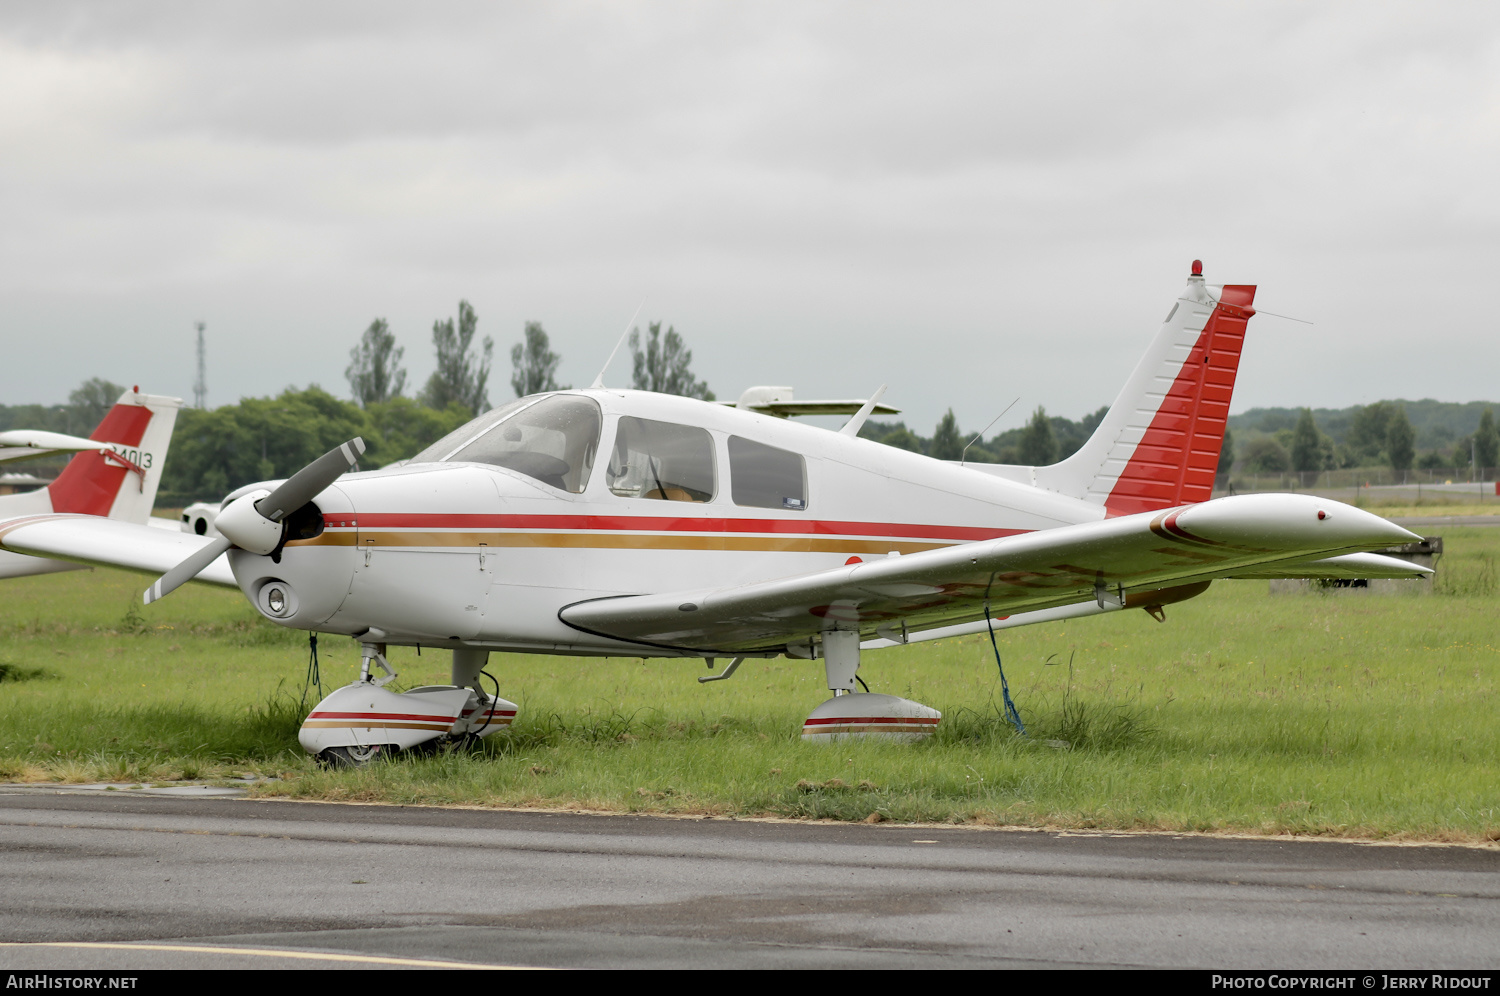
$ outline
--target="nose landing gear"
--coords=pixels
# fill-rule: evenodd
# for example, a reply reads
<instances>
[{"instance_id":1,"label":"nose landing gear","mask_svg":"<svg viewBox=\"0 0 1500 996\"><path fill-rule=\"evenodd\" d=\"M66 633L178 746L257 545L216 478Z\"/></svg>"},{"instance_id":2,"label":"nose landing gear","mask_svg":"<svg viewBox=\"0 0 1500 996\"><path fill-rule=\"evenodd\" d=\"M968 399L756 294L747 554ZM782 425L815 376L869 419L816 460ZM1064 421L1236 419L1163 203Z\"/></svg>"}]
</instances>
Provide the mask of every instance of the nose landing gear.
<instances>
[{"instance_id":1,"label":"nose landing gear","mask_svg":"<svg viewBox=\"0 0 1500 996\"><path fill-rule=\"evenodd\" d=\"M454 684L422 686L400 694L383 687L397 676L385 657L383 644L364 643L360 679L331 693L315 706L298 731L302 747L330 767L360 767L397 753L471 738L482 738L509 727L518 713L516 704L484 692L477 682L489 652L464 649L454 651ZM377 677L372 672L377 668L385 673Z\"/></svg>"}]
</instances>

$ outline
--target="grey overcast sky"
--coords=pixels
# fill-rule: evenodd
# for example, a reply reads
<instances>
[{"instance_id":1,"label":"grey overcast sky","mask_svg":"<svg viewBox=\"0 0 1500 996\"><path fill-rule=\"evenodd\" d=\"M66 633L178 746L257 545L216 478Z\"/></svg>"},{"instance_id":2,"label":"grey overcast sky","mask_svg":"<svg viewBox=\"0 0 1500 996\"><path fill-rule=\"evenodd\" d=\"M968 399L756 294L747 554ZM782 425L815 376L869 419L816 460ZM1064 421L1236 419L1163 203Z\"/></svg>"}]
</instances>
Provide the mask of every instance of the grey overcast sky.
<instances>
[{"instance_id":1,"label":"grey overcast sky","mask_svg":"<svg viewBox=\"0 0 1500 996\"><path fill-rule=\"evenodd\" d=\"M1234 406L1358 404L1393 396L1500 400L1494 285L1500 266L1500 6L1492 3L665 3L63 3L0 5L0 403L58 402L90 375L191 398L194 320L207 321L210 404L314 382L345 396L348 351L372 317L388 318L417 385L431 372L430 325L469 299L497 346L491 400L510 397L508 351L528 319L544 322L571 383L589 382L634 310L675 325L694 352L694 367L723 398L753 384L794 384L800 397L863 396L881 382L922 432L951 405L965 428L979 429L1019 394L1011 424L1037 405L1075 418L1111 399L1200 257L1212 282L1259 283L1261 308L1315 322L1311 326L1262 315L1252 321ZM628 363L618 360L607 383L628 383Z\"/></svg>"}]
</instances>

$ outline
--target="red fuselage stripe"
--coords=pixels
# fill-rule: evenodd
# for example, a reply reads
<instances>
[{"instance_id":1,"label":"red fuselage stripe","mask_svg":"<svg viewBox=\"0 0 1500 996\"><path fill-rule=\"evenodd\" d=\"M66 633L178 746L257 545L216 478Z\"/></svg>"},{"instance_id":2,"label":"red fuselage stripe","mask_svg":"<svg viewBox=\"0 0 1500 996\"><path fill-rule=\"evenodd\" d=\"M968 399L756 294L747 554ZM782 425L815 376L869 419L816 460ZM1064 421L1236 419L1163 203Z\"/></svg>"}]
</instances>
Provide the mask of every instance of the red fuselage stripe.
<instances>
[{"instance_id":1,"label":"red fuselage stripe","mask_svg":"<svg viewBox=\"0 0 1500 996\"><path fill-rule=\"evenodd\" d=\"M435 722L451 724L455 720L451 716L419 714L394 714L367 712L319 712L315 711L309 715L308 719L364 719L427 722Z\"/></svg>"},{"instance_id":2,"label":"red fuselage stripe","mask_svg":"<svg viewBox=\"0 0 1500 996\"><path fill-rule=\"evenodd\" d=\"M572 515L419 514L407 513L330 513L323 518L328 528L411 529L555 529L630 532L773 533L842 536L875 536L972 541L1015 535L1028 530L922 524L836 521L809 519L748 519L713 517L698 518L642 516Z\"/></svg>"},{"instance_id":3,"label":"red fuselage stripe","mask_svg":"<svg viewBox=\"0 0 1500 996\"><path fill-rule=\"evenodd\" d=\"M827 717L823 718L810 718L805 721L804 726L843 724L923 724L936 725L940 720L936 718L921 717L901 718L879 717Z\"/></svg>"}]
</instances>

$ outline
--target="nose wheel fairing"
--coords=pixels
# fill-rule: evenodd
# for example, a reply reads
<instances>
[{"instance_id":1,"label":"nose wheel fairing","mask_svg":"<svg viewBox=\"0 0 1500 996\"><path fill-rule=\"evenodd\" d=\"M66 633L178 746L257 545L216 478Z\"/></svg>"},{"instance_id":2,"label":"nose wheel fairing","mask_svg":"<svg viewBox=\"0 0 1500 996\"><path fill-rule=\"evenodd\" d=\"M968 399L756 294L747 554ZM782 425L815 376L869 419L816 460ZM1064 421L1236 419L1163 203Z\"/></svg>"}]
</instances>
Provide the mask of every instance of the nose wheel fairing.
<instances>
[{"instance_id":1,"label":"nose wheel fairing","mask_svg":"<svg viewBox=\"0 0 1500 996\"><path fill-rule=\"evenodd\" d=\"M918 702L895 696L876 693L851 693L836 696L824 702L814 709L804 723L801 738L806 741L829 742L850 739L872 739L911 742L923 740L934 734L942 716L940 712Z\"/></svg>"},{"instance_id":2,"label":"nose wheel fairing","mask_svg":"<svg viewBox=\"0 0 1500 996\"><path fill-rule=\"evenodd\" d=\"M491 695L481 696L472 689L453 686L423 686L400 694L365 680L334 690L315 707L300 728L298 740L306 752L320 756L333 749L355 748L363 751L382 746L387 753L415 748L433 741L453 741L468 736L486 737L510 726L518 711L516 704Z\"/></svg>"}]
</instances>

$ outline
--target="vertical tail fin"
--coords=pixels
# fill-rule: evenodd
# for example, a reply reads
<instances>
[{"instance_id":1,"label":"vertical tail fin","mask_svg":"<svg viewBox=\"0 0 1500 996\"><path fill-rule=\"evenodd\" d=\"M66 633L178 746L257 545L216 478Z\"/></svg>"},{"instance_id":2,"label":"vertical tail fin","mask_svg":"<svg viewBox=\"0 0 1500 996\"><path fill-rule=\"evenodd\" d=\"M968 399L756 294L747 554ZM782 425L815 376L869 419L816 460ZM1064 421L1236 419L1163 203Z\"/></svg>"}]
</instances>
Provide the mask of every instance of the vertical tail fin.
<instances>
[{"instance_id":1,"label":"vertical tail fin","mask_svg":"<svg viewBox=\"0 0 1500 996\"><path fill-rule=\"evenodd\" d=\"M1195 261L1187 287L1095 433L1081 449L1056 465L1034 468L1036 485L1103 505L1111 516L1169 508L1210 498L1226 427L1228 412L1248 319L1253 315L1254 285L1226 285L1216 298L1205 285L1199 262Z\"/></svg>"},{"instance_id":2,"label":"vertical tail fin","mask_svg":"<svg viewBox=\"0 0 1500 996\"><path fill-rule=\"evenodd\" d=\"M181 405L180 399L140 394L138 388L125 393L88 438L101 442L101 451L78 452L47 489L54 512L89 514L146 523L153 506L177 413Z\"/></svg>"}]
</instances>

